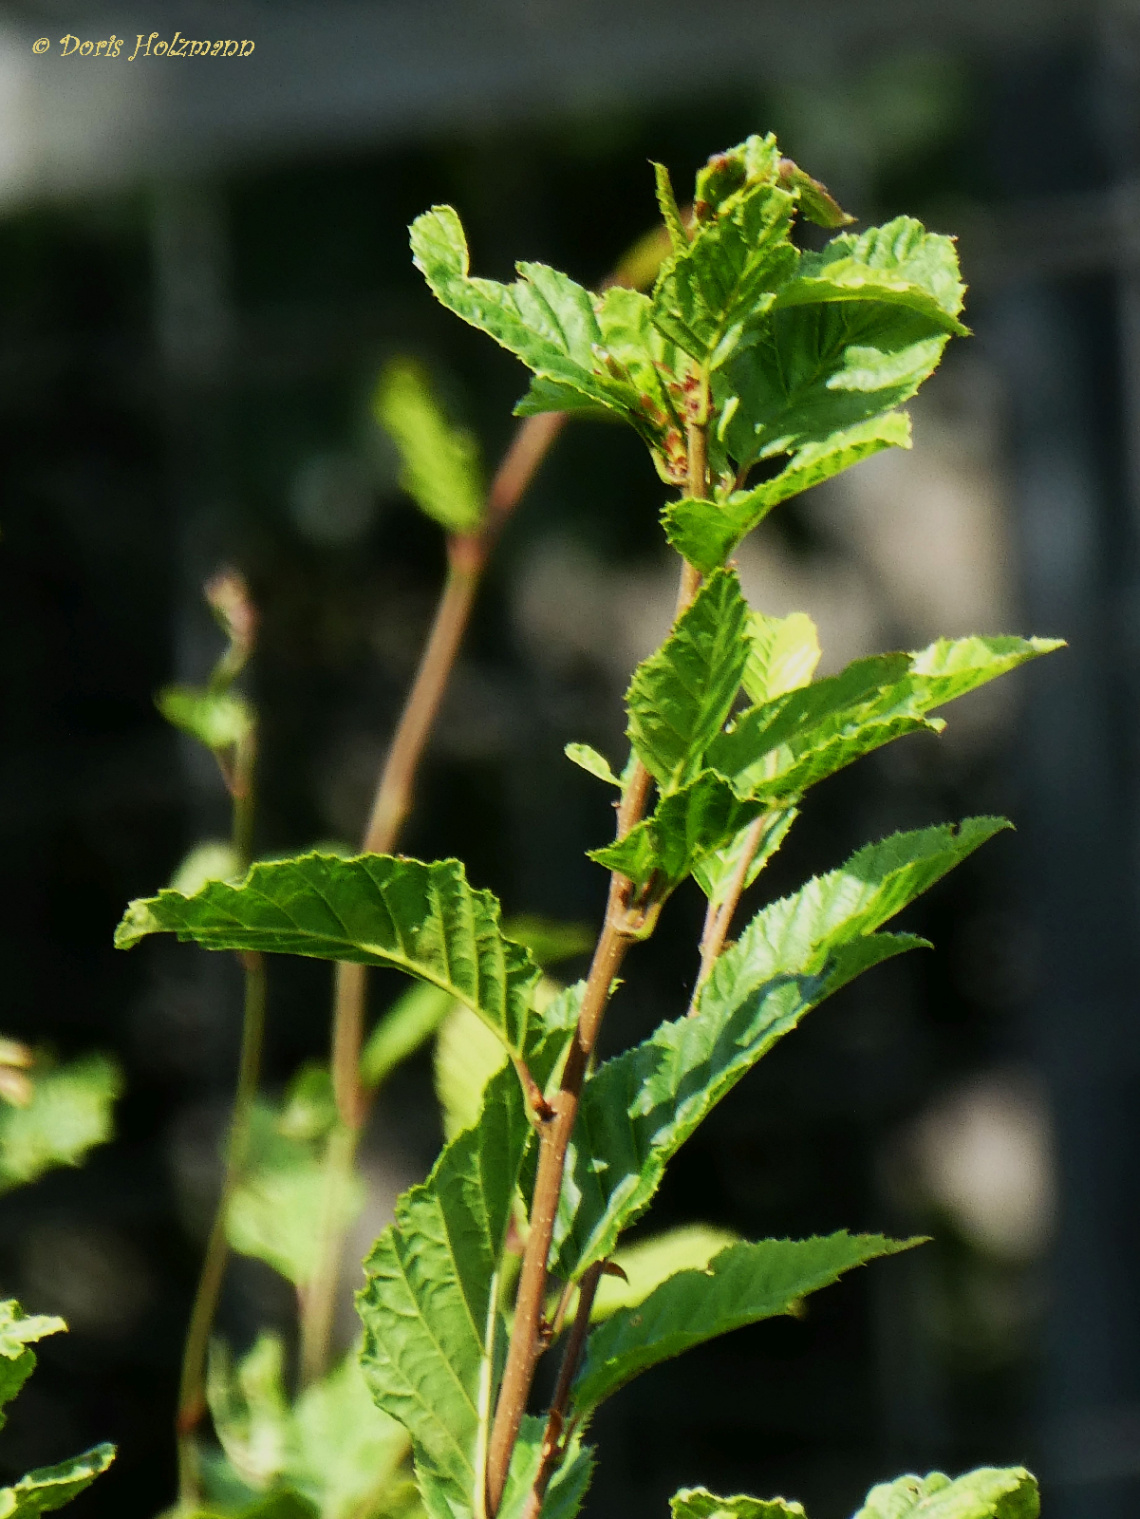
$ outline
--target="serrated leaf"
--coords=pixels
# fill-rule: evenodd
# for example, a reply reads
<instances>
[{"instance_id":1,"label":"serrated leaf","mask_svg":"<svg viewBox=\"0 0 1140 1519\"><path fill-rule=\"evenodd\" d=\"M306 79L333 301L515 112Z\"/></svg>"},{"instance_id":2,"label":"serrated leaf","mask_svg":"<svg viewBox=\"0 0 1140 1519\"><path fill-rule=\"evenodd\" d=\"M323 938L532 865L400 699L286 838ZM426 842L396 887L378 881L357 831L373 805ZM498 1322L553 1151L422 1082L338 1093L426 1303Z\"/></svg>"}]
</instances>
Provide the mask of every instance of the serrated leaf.
<instances>
[{"instance_id":1,"label":"serrated leaf","mask_svg":"<svg viewBox=\"0 0 1140 1519\"><path fill-rule=\"evenodd\" d=\"M1036 1519L1040 1512L1038 1488L1034 1477L1022 1467L1004 1469L981 1468L953 1480L937 1471L924 1477L904 1476L874 1487L854 1519Z\"/></svg>"},{"instance_id":2,"label":"serrated leaf","mask_svg":"<svg viewBox=\"0 0 1140 1519\"><path fill-rule=\"evenodd\" d=\"M115 934L116 946L128 949L149 933L168 931L211 949L247 949L398 968L434 985L471 1008L495 1031L511 1054L521 1055L526 1047L534 987L541 973L527 952L502 934L500 909L491 892L471 888L459 861L449 860L427 864L402 857L363 855L350 859L315 852L298 858L254 864L241 884L210 882L192 898L169 890L130 904Z\"/></svg>"},{"instance_id":3,"label":"serrated leaf","mask_svg":"<svg viewBox=\"0 0 1140 1519\"><path fill-rule=\"evenodd\" d=\"M212 690L184 685L172 684L162 688L156 698L156 704L162 716L169 722L213 751L225 750L241 742L249 732L255 721L252 708L239 694L229 689Z\"/></svg>"},{"instance_id":4,"label":"serrated leaf","mask_svg":"<svg viewBox=\"0 0 1140 1519\"><path fill-rule=\"evenodd\" d=\"M360 1074L363 1085L370 1090L376 1090L396 1068L432 1038L457 1002L450 992L428 983L418 983L402 993L378 1020L364 1045L360 1059Z\"/></svg>"},{"instance_id":5,"label":"serrated leaf","mask_svg":"<svg viewBox=\"0 0 1140 1519\"><path fill-rule=\"evenodd\" d=\"M626 696L629 713L628 735L637 754L664 791L675 790L692 780L699 770L703 752L723 724L736 697L747 656L747 644L744 634L748 610L735 572L721 571L709 578L659 650L637 668Z\"/></svg>"},{"instance_id":6,"label":"serrated leaf","mask_svg":"<svg viewBox=\"0 0 1140 1519\"><path fill-rule=\"evenodd\" d=\"M92 1055L63 1065L33 1070L31 1103L23 1107L0 1105L0 1193L34 1180L48 1170L63 1166L79 1166L90 1149L111 1139L113 1130L112 1107L122 1090L122 1075L116 1063L106 1056Z\"/></svg>"},{"instance_id":7,"label":"serrated leaf","mask_svg":"<svg viewBox=\"0 0 1140 1519\"><path fill-rule=\"evenodd\" d=\"M66 1330L67 1326L61 1317L40 1315L25 1315L19 1303L15 1299L0 1302L0 1429L6 1421L5 1407L18 1393L37 1364L35 1353L30 1349L30 1345L49 1335Z\"/></svg>"},{"instance_id":8,"label":"serrated leaf","mask_svg":"<svg viewBox=\"0 0 1140 1519\"><path fill-rule=\"evenodd\" d=\"M664 264L653 294L653 322L661 331L708 372L716 369L755 340L778 289L793 276L800 256L789 240L796 197L773 182L761 181L741 189L720 205L712 219L697 223L693 236Z\"/></svg>"},{"instance_id":9,"label":"serrated leaf","mask_svg":"<svg viewBox=\"0 0 1140 1519\"><path fill-rule=\"evenodd\" d=\"M693 876L710 902L720 902L734 880L745 850L753 847L751 824L739 832L728 844L704 857L694 865ZM753 850L751 862L745 871L742 890L752 885L768 862L781 846L798 813L796 808L784 808L770 812Z\"/></svg>"},{"instance_id":10,"label":"serrated leaf","mask_svg":"<svg viewBox=\"0 0 1140 1519\"><path fill-rule=\"evenodd\" d=\"M114 1459L117 1450L112 1444L102 1443L83 1453L63 1462L31 1471L10 1487L0 1488L0 1519L33 1519L36 1515L62 1507L83 1492L97 1476L106 1471Z\"/></svg>"},{"instance_id":11,"label":"serrated leaf","mask_svg":"<svg viewBox=\"0 0 1140 1519\"><path fill-rule=\"evenodd\" d=\"M564 748L564 753L571 762L595 777L620 789L621 783L619 777L615 775L609 762L596 750L584 743L568 743Z\"/></svg>"},{"instance_id":12,"label":"serrated leaf","mask_svg":"<svg viewBox=\"0 0 1140 1519\"><path fill-rule=\"evenodd\" d=\"M697 500L687 497L667 505L661 516L670 544L705 575L724 562L744 537L754 530L776 505L827 480L887 447L911 447L910 419L902 412L888 412L799 447L786 467L769 480L749 489L736 491L722 500Z\"/></svg>"},{"instance_id":13,"label":"serrated leaf","mask_svg":"<svg viewBox=\"0 0 1140 1519\"><path fill-rule=\"evenodd\" d=\"M612 1260L625 1276L606 1274L600 1278L591 1313L591 1322L600 1322L610 1317L620 1309L634 1308L665 1280L680 1271L705 1268L714 1255L740 1238L733 1231L696 1224L671 1229L638 1241L615 1252Z\"/></svg>"},{"instance_id":14,"label":"serrated leaf","mask_svg":"<svg viewBox=\"0 0 1140 1519\"><path fill-rule=\"evenodd\" d=\"M965 288L960 279L957 255L952 238L930 233L915 219L903 215L884 225L858 234L842 234L832 239L822 251L803 255L795 279L783 286L777 299L780 306L807 304L819 301L878 300L903 306L943 324L948 332L962 334L968 331L957 319L963 304Z\"/></svg>"},{"instance_id":15,"label":"serrated leaf","mask_svg":"<svg viewBox=\"0 0 1140 1519\"><path fill-rule=\"evenodd\" d=\"M652 884L654 896L660 901L711 855L729 844L765 807L761 801L740 797L730 780L712 770L704 770L685 786L660 797L651 817L644 819L614 844L588 852L588 857L611 871L619 871L640 887Z\"/></svg>"},{"instance_id":16,"label":"serrated leaf","mask_svg":"<svg viewBox=\"0 0 1140 1519\"><path fill-rule=\"evenodd\" d=\"M413 1441L421 1490L461 1513L471 1507L478 1484L484 1480L482 1462L493 1403L493 1371L505 1331L497 1301L499 1260L509 1223L523 1154L530 1132L519 1084L508 1070L491 1082L478 1126L461 1132L444 1150L427 1181L398 1199L395 1222L380 1235L365 1263L366 1284L356 1298L366 1337L360 1358L366 1381L378 1406L405 1426Z\"/></svg>"},{"instance_id":17,"label":"serrated leaf","mask_svg":"<svg viewBox=\"0 0 1140 1519\"><path fill-rule=\"evenodd\" d=\"M558 1462L542 1505L542 1519L574 1519L580 1508L593 1473L593 1449L583 1443L579 1434L573 1434L568 1441L566 1450ZM524 1416L512 1458L507 1481L497 1519L523 1519L528 1511L528 1502L541 1460L546 1426L546 1419L531 1416ZM439 1519L455 1519L447 1512L439 1514Z\"/></svg>"},{"instance_id":18,"label":"serrated leaf","mask_svg":"<svg viewBox=\"0 0 1140 1519\"><path fill-rule=\"evenodd\" d=\"M673 1519L806 1519L805 1512L801 1504L783 1499L761 1500L745 1495L720 1497L703 1488L679 1490L670 1501Z\"/></svg>"},{"instance_id":19,"label":"serrated leaf","mask_svg":"<svg viewBox=\"0 0 1140 1519\"><path fill-rule=\"evenodd\" d=\"M478 442L473 432L450 423L433 391L426 370L411 359L394 359L383 371L373 402L374 415L399 450L401 465L399 483L424 513L451 533L470 534L479 532L486 508Z\"/></svg>"},{"instance_id":20,"label":"serrated leaf","mask_svg":"<svg viewBox=\"0 0 1140 1519\"><path fill-rule=\"evenodd\" d=\"M887 654L856 661L837 675L805 686L743 713L729 732L717 736L708 748L708 761L727 776L741 794L765 795L770 800L793 797L859 757L904 734L926 727L941 728L941 720L928 717L933 710L1027 661L1061 647L1057 640L977 637L941 641L913 654Z\"/></svg>"},{"instance_id":21,"label":"serrated leaf","mask_svg":"<svg viewBox=\"0 0 1140 1519\"><path fill-rule=\"evenodd\" d=\"M822 657L816 625L806 613L798 612L782 618L751 610L747 619L748 653L742 679L743 688L755 703L763 703L809 684Z\"/></svg>"},{"instance_id":22,"label":"serrated leaf","mask_svg":"<svg viewBox=\"0 0 1140 1519\"><path fill-rule=\"evenodd\" d=\"M846 1271L869 1260L908 1248L918 1241L899 1242L876 1235L852 1236L844 1232L801 1241L777 1240L734 1244L721 1251L703 1270L684 1270L664 1281L637 1307L622 1310L589 1335L583 1364L572 1393L575 1410L585 1416L642 1371L707 1340L759 1320L794 1312L804 1296L836 1281Z\"/></svg>"},{"instance_id":23,"label":"serrated leaf","mask_svg":"<svg viewBox=\"0 0 1140 1519\"><path fill-rule=\"evenodd\" d=\"M651 161L651 165L654 171L657 203L674 253L687 248L690 240L675 197L669 172L664 164Z\"/></svg>"},{"instance_id":24,"label":"serrated leaf","mask_svg":"<svg viewBox=\"0 0 1140 1519\"><path fill-rule=\"evenodd\" d=\"M623 1229L643 1213L656 1191L669 1159L723 1096L805 1014L864 969L922 943L910 936L878 933L878 928L1007 823L999 819L982 818L890 837L858 852L842 867L763 909L713 967L693 1016L662 1024L648 1040L603 1065L586 1084L566 1169L555 1232L554 1272L564 1279L576 1279L588 1265L611 1254Z\"/></svg>"}]
</instances>

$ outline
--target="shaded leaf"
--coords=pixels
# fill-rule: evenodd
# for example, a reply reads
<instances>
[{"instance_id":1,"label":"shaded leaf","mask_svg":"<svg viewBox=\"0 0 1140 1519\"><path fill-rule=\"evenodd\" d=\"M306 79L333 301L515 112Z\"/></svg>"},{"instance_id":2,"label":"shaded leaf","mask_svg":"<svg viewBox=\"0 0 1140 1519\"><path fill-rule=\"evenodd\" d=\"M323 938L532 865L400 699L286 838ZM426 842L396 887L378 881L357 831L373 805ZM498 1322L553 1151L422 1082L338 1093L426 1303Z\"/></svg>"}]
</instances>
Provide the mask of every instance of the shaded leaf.
<instances>
[{"instance_id":1,"label":"shaded leaf","mask_svg":"<svg viewBox=\"0 0 1140 1519\"><path fill-rule=\"evenodd\" d=\"M428 864L401 857L365 854L351 859L314 853L292 859L254 864L240 885L212 881L192 898L170 890L131 902L115 934L116 946L129 949L148 933L167 931L211 949L251 949L398 968L434 985L471 1008L494 1030L513 1054L521 1054L526 1044L533 992L540 973L526 950L503 936L499 906L491 893L470 888L461 863L451 860Z\"/></svg>"},{"instance_id":2,"label":"shaded leaf","mask_svg":"<svg viewBox=\"0 0 1140 1519\"><path fill-rule=\"evenodd\" d=\"M628 735L637 754L664 791L676 789L695 777L705 748L722 726L737 695L748 651L744 634L748 610L735 572L719 571L707 581L659 650L637 668L626 695L629 712Z\"/></svg>"},{"instance_id":3,"label":"shaded leaf","mask_svg":"<svg viewBox=\"0 0 1140 1519\"><path fill-rule=\"evenodd\" d=\"M48 1170L63 1166L79 1166L90 1149L111 1139L113 1130L112 1106L123 1090L120 1068L107 1056L91 1055L66 1064L33 1070L31 1103L20 1108L0 1104L0 1193L34 1180Z\"/></svg>"},{"instance_id":4,"label":"shaded leaf","mask_svg":"<svg viewBox=\"0 0 1140 1519\"><path fill-rule=\"evenodd\" d=\"M456 1003L451 993L429 983L419 983L403 992L378 1020L364 1045L360 1059L360 1074L363 1085L371 1090L378 1088L394 1069L431 1039Z\"/></svg>"},{"instance_id":5,"label":"shaded leaf","mask_svg":"<svg viewBox=\"0 0 1140 1519\"><path fill-rule=\"evenodd\" d=\"M573 1390L574 1408L584 1416L642 1371L711 1338L762 1319L794 1312L804 1296L836 1281L849 1268L909 1247L919 1241L900 1242L875 1235L852 1236L844 1232L800 1241L778 1240L734 1244L721 1251L703 1270L683 1270L662 1283L637 1307L621 1310L589 1336L583 1365Z\"/></svg>"},{"instance_id":6,"label":"shaded leaf","mask_svg":"<svg viewBox=\"0 0 1140 1519\"><path fill-rule=\"evenodd\" d=\"M480 530L485 510L485 497L477 440L472 432L449 423L422 366L407 358L392 360L383 372L373 402L374 416L395 443L401 459L399 482L424 513L451 533L470 534Z\"/></svg>"},{"instance_id":7,"label":"shaded leaf","mask_svg":"<svg viewBox=\"0 0 1140 1519\"><path fill-rule=\"evenodd\" d=\"M1022 1467L1006 1469L981 1468L953 1480L938 1471L925 1477L904 1476L873 1488L854 1519L1036 1519L1041 1510L1036 1480Z\"/></svg>"},{"instance_id":8,"label":"shaded leaf","mask_svg":"<svg viewBox=\"0 0 1140 1519\"><path fill-rule=\"evenodd\" d=\"M692 1269L704 1269L713 1256L728 1245L736 1243L739 1237L731 1231L695 1224L664 1231L617 1250L611 1260L624 1272L624 1277L609 1274L603 1275L598 1285L591 1314L591 1322L598 1322L610 1317L620 1309L637 1307L658 1285L677 1272Z\"/></svg>"},{"instance_id":9,"label":"shaded leaf","mask_svg":"<svg viewBox=\"0 0 1140 1519\"><path fill-rule=\"evenodd\" d=\"M525 947L540 965L547 966L585 954L592 949L596 934L587 924L557 920L534 914L518 914L506 919L503 930L509 938Z\"/></svg>"},{"instance_id":10,"label":"shaded leaf","mask_svg":"<svg viewBox=\"0 0 1140 1519\"><path fill-rule=\"evenodd\" d=\"M564 1180L555 1232L555 1272L564 1279L577 1278L589 1264L612 1253L621 1231L643 1213L656 1191L669 1159L723 1096L804 1014L868 967L923 942L906 935L880 934L876 930L1006 823L999 819L981 818L892 837L858 852L842 867L763 909L715 964L693 1016L662 1024L645 1042L602 1065L585 1086Z\"/></svg>"}]
</instances>

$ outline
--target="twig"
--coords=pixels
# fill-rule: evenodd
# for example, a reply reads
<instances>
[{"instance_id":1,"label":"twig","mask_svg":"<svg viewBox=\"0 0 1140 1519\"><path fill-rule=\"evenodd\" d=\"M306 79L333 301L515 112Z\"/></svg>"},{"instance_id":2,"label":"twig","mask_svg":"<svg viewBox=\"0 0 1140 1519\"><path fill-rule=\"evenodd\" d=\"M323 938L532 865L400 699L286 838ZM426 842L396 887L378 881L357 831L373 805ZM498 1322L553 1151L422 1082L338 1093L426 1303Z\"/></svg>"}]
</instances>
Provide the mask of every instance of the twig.
<instances>
[{"instance_id":1,"label":"twig","mask_svg":"<svg viewBox=\"0 0 1140 1519\"><path fill-rule=\"evenodd\" d=\"M748 871L759 847L770 819L770 814L760 814L748 828L740 857L723 898L708 903L700 945L700 969L688 1010L687 1016L694 1016L701 990L723 948L726 937L746 882Z\"/></svg>"}]
</instances>

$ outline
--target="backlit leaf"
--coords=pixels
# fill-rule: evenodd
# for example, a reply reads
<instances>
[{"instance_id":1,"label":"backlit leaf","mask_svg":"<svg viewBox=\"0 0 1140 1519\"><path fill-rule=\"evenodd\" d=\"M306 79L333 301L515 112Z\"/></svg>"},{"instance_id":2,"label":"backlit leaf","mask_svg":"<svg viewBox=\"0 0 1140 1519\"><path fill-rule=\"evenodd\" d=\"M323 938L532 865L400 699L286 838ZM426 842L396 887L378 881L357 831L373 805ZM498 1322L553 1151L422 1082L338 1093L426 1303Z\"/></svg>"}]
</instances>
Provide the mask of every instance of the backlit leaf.
<instances>
[{"instance_id":1,"label":"backlit leaf","mask_svg":"<svg viewBox=\"0 0 1140 1519\"><path fill-rule=\"evenodd\" d=\"M58 1066L37 1066L31 1073L32 1091L30 1104L18 1108L0 1103L0 1193L34 1180L48 1170L62 1166L79 1166L90 1149L111 1139L113 1130L112 1108L122 1089L122 1077L117 1065L106 1056L92 1055Z\"/></svg>"},{"instance_id":2,"label":"backlit leaf","mask_svg":"<svg viewBox=\"0 0 1140 1519\"><path fill-rule=\"evenodd\" d=\"M905 1476L873 1488L854 1519L1038 1519L1040 1503L1036 1480L1022 1467L1006 1469L981 1468L953 1480L939 1471L923 1477Z\"/></svg>"},{"instance_id":3,"label":"backlit leaf","mask_svg":"<svg viewBox=\"0 0 1140 1519\"><path fill-rule=\"evenodd\" d=\"M426 371L415 361L405 358L392 361L383 372L372 404L376 419L396 444L401 462L399 482L424 513L452 533L469 534L477 532L483 520L485 495L479 459L479 447L474 434L449 422L431 387Z\"/></svg>"}]
</instances>

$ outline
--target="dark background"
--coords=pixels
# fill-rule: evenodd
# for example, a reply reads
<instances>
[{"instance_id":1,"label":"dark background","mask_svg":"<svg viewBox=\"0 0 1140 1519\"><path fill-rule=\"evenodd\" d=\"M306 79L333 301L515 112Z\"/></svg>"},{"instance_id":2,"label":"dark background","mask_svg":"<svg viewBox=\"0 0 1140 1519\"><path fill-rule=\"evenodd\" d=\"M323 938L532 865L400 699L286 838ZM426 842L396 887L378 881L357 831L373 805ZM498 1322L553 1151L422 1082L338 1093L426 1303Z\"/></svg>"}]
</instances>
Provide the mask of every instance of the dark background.
<instances>
[{"instance_id":1,"label":"dark background","mask_svg":"<svg viewBox=\"0 0 1140 1519\"><path fill-rule=\"evenodd\" d=\"M1139 1028L1136 941L1140 443L1139 11L1126 5L855 1L556 4L505 0L83 6L45 3L0 6L0 1027L65 1054L112 1048L128 1073L114 1144L0 1203L0 1287L71 1322L12 1411L0 1456L13 1473L107 1437L121 1445L117 1466L80 1501L86 1514L156 1514L173 1496L172 1412L180 1348L235 1066L239 1007L228 961L160 942L118 955L110 936L126 900L160 886L197 838L226 833L226 801L210 767L160 722L151 698L167 679L202 679L219 649L198 588L225 561L249 576L264 624L250 686L265 732L256 844L266 854L356 836L443 572L440 536L402 497L367 403L385 357L417 354L495 463L525 379L516 362L435 306L409 261L405 224L433 201L455 203L469 229L476 271L503 279L517 257L548 260L589 284L654 220L650 158L667 161L680 188L709 153L769 128L867 224L905 210L960 236L975 338L956 346L917 404L915 453L874 462L785 510L741 556L746 591L769 611L809 610L821 623L828 668L866 651L972 631L1063 635L1071 649L952 710L946 737L909 739L820 788L760 893L774 895L889 829L997 810L1017 823L908 916L938 948L878 970L811 1018L718 1111L675 1163L652 1221L708 1220L754 1236L851 1227L934 1233L923 1251L873 1267L813 1301L807 1317L744 1330L645 1377L601 1417L593 1512L653 1516L681 1483L801 1498L814 1519L842 1519L872 1482L906 1469L1029 1462L1057 1519L1122 1519L1140 1504ZM620 690L667 622L673 576L655 523L663 492L633 435L583 424L563 436L501 543L424 769L404 848L427 858L454 853L512 909L597 921L605 879L581 852L609 834L608 797L560 754L571 738L620 754ZM701 910L695 891L678 895L656 940L637 953L604 1037L616 1049L684 1006ZM440 1142L426 1057L386 1092L367 1149L374 1194L359 1250ZM277 1084L327 1042L328 968L292 961L273 965L268 1083ZM246 1261L232 1270L221 1325L238 1346L289 1312L286 1288ZM137 31L255 39L247 60L126 60ZM59 58L59 37L129 39L119 60Z\"/></svg>"}]
</instances>

